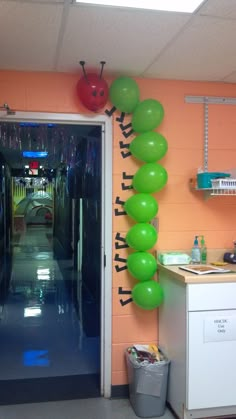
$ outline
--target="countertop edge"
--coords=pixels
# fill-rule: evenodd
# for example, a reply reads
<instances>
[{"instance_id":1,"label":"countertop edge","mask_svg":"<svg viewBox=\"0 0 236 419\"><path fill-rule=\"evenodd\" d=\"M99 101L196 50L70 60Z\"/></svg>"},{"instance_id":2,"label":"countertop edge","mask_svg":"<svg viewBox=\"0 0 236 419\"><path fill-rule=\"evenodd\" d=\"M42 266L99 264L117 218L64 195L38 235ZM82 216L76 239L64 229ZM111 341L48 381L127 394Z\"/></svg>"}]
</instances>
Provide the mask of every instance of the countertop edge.
<instances>
[{"instance_id":1,"label":"countertop edge","mask_svg":"<svg viewBox=\"0 0 236 419\"><path fill-rule=\"evenodd\" d=\"M156 272L162 272L171 274L171 277L183 283L187 284L191 284L214 283L219 283L236 282L236 265L230 265L232 264L227 265L227 269L229 269L234 272L225 273L209 274L200 275L185 271L178 267L182 265L163 265L158 263L157 267L158 271Z\"/></svg>"}]
</instances>

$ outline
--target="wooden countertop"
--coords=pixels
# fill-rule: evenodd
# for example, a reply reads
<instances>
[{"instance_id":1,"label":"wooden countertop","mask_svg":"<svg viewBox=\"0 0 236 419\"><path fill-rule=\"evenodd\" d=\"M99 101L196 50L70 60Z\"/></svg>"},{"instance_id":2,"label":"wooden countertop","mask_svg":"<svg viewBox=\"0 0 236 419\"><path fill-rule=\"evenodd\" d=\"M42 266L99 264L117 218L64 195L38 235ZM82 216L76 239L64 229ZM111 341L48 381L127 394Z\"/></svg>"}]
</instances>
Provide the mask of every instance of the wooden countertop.
<instances>
[{"instance_id":1,"label":"wooden countertop","mask_svg":"<svg viewBox=\"0 0 236 419\"><path fill-rule=\"evenodd\" d=\"M236 264L228 264L222 268L229 269L234 272L225 273L221 273L207 274L202 275L196 274L180 269L179 266L173 265L162 265L158 262L158 272L162 273L170 274L172 278L173 278L187 284L208 283L219 283L236 282Z\"/></svg>"}]
</instances>

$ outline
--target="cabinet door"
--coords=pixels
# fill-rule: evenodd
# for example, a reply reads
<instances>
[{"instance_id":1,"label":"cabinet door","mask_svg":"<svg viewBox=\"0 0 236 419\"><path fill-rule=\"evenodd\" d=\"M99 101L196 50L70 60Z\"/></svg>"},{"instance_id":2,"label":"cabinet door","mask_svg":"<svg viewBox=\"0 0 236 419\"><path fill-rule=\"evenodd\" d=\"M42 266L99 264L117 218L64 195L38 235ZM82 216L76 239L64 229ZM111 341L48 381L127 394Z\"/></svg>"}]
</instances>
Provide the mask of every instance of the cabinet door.
<instances>
[{"instance_id":1,"label":"cabinet door","mask_svg":"<svg viewBox=\"0 0 236 419\"><path fill-rule=\"evenodd\" d=\"M229 406L236 406L236 310L219 310L215 311L188 312L188 340L187 363L187 409L196 409Z\"/></svg>"}]
</instances>

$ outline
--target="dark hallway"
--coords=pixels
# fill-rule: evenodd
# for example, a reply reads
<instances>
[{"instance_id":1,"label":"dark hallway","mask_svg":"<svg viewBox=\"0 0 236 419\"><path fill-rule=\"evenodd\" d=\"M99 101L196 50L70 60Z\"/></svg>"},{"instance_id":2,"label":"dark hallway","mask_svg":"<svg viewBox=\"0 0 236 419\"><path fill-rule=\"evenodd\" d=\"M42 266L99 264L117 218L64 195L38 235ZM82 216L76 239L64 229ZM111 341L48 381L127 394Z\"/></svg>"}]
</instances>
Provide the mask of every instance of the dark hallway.
<instances>
[{"instance_id":1,"label":"dark hallway","mask_svg":"<svg viewBox=\"0 0 236 419\"><path fill-rule=\"evenodd\" d=\"M61 132L73 139L73 161L58 161L58 148L57 156L49 154L48 159L38 163L39 173L30 172L30 160L20 162L23 167L13 167L9 149L1 147L4 170L1 175L2 195L2 271L0 282L0 404L24 403L100 396L100 321L101 209L101 142L99 137L85 137L81 135L78 127L59 127ZM17 127L19 135L25 135L26 130L37 139L37 132L42 132L42 127ZM55 136L56 128L47 127L51 137ZM91 242L90 227L94 233ZM9 233L9 244L6 238Z\"/></svg>"}]
</instances>

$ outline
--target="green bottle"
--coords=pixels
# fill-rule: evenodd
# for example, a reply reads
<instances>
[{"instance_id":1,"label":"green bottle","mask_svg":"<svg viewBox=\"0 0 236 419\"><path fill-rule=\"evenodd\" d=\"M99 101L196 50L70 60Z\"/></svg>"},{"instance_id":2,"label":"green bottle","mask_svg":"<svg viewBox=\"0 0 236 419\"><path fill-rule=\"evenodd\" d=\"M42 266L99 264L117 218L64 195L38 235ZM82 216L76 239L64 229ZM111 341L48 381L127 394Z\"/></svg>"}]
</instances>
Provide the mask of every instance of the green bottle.
<instances>
[{"instance_id":1,"label":"green bottle","mask_svg":"<svg viewBox=\"0 0 236 419\"><path fill-rule=\"evenodd\" d=\"M206 264L207 262L207 249L205 243L204 236L200 236L202 237L201 240L201 250L200 248L201 256L201 264Z\"/></svg>"}]
</instances>

